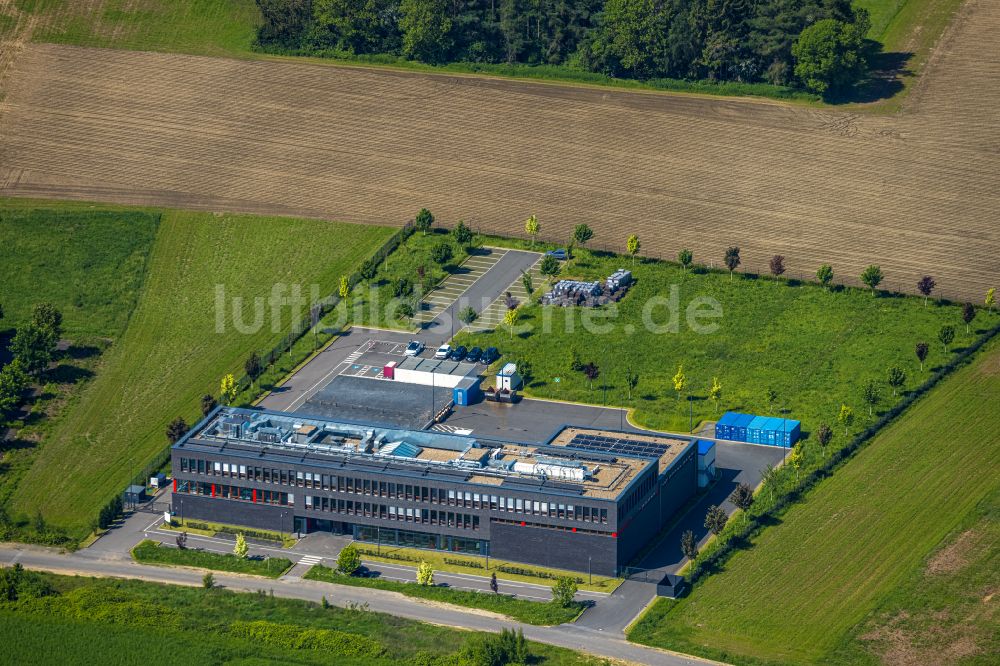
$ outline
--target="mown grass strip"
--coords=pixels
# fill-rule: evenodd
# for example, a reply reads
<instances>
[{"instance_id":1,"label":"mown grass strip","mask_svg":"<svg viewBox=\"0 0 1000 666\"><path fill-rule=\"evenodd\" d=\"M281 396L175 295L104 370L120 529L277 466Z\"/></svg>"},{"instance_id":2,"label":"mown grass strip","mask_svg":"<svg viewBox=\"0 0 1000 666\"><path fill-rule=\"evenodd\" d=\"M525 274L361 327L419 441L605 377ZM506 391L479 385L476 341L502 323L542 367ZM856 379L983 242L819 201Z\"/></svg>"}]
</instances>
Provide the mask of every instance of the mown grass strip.
<instances>
[{"instance_id":1,"label":"mown grass strip","mask_svg":"<svg viewBox=\"0 0 1000 666\"><path fill-rule=\"evenodd\" d=\"M278 578L294 564L288 558L271 558L267 559L241 558L233 554L224 554L192 549L181 549L168 546L146 539L135 546L131 552L134 559L143 564L182 566L209 569L216 571L245 574Z\"/></svg>"},{"instance_id":2,"label":"mown grass strip","mask_svg":"<svg viewBox=\"0 0 1000 666\"><path fill-rule=\"evenodd\" d=\"M536 625L555 625L574 621L585 608L581 602L569 607L563 607L550 602L534 602L503 594L496 594L436 586L426 586L377 578L362 578L344 575L322 565L314 565L303 578L337 584L371 588L398 592L408 596L488 611L504 615L524 623Z\"/></svg>"}]
</instances>

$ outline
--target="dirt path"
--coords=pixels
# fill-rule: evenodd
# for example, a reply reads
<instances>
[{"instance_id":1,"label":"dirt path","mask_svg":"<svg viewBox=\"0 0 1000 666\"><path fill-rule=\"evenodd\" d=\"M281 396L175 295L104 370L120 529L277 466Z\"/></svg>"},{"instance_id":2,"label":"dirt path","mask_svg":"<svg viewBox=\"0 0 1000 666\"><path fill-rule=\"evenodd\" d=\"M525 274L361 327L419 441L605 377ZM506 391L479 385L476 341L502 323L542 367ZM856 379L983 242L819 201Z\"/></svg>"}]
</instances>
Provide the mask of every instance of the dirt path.
<instances>
[{"instance_id":1,"label":"dirt path","mask_svg":"<svg viewBox=\"0 0 1000 666\"><path fill-rule=\"evenodd\" d=\"M934 274L941 294L978 301L1000 276L1000 132L1000 59L994 38L1000 25L1000 3L970 0L963 14L946 36L912 105L901 117L876 117L763 102L637 93L467 77L438 76L271 61L236 61L176 55L29 45L10 78L7 109L0 117L0 194L336 218L361 223L401 223L424 205L449 224L461 217L478 228L506 234L521 234L524 217L537 213L545 237L564 240L574 225L585 221L596 229L595 244L620 251L629 232L639 233L645 254L672 258L681 247L692 248L697 260L719 264L726 245L740 245L746 269L765 270L770 255L782 253L792 275L811 275L821 263L832 263L839 278L856 276L869 262L882 264L888 288L912 291L921 274Z\"/></svg>"}]
</instances>

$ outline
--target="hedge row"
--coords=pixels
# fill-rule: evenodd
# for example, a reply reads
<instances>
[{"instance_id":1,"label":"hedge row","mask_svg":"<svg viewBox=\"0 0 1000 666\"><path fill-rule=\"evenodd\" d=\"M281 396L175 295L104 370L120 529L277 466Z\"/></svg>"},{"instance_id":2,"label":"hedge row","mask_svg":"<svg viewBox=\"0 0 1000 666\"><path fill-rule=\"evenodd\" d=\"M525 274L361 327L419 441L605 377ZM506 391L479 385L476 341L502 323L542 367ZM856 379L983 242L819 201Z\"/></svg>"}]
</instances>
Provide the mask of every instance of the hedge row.
<instances>
[{"instance_id":1,"label":"hedge row","mask_svg":"<svg viewBox=\"0 0 1000 666\"><path fill-rule=\"evenodd\" d=\"M572 578L578 584L582 584L586 582L582 577L573 577L553 572L533 570L509 565L499 565L495 568L501 572L518 575L553 580L557 580L561 578L568 577Z\"/></svg>"}]
</instances>

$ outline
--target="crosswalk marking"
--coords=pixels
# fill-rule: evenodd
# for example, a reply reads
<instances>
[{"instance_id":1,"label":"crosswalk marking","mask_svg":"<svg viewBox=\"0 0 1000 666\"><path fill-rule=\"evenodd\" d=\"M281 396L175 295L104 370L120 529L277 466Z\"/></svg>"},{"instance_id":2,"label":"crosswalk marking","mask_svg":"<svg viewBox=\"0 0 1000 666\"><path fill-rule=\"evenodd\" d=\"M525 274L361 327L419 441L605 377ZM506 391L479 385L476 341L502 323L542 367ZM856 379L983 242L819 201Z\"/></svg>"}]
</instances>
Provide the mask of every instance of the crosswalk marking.
<instances>
[{"instance_id":1,"label":"crosswalk marking","mask_svg":"<svg viewBox=\"0 0 1000 666\"><path fill-rule=\"evenodd\" d=\"M323 559L321 556L307 555L302 557L299 561L300 564L307 566L313 566L319 564Z\"/></svg>"},{"instance_id":2,"label":"crosswalk marking","mask_svg":"<svg viewBox=\"0 0 1000 666\"><path fill-rule=\"evenodd\" d=\"M442 432L450 434L455 434L466 435L471 434L474 430L467 428L462 428L457 426L453 426L445 424L436 424L431 427L432 431Z\"/></svg>"}]
</instances>

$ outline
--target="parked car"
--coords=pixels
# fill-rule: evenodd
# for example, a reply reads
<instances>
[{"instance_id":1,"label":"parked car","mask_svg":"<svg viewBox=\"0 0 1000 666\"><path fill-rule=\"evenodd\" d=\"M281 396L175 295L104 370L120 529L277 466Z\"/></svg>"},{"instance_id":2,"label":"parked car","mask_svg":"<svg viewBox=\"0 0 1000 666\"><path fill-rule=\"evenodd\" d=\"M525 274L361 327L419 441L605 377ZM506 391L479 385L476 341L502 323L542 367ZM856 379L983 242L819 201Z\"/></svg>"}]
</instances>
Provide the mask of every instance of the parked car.
<instances>
[{"instance_id":1,"label":"parked car","mask_svg":"<svg viewBox=\"0 0 1000 666\"><path fill-rule=\"evenodd\" d=\"M434 355L434 359L447 359L451 353L452 350L449 344L442 344L436 351Z\"/></svg>"},{"instance_id":2,"label":"parked car","mask_svg":"<svg viewBox=\"0 0 1000 666\"><path fill-rule=\"evenodd\" d=\"M410 341L405 350L404 355L414 357L419 355L423 351L425 347L423 343L417 340Z\"/></svg>"},{"instance_id":3,"label":"parked car","mask_svg":"<svg viewBox=\"0 0 1000 666\"><path fill-rule=\"evenodd\" d=\"M490 365L501 357L496 347L488 347L481 355L480 362L485 365Z\"/></svg>"},{"instance_id":4,"label":"parked car","mask_svg":"<svg viewBox=\"0 0 1000 666\"><path fill-rule=\"evenodd\" d=\"M459 346L453 350L450 355L450 359L453 361L462 361L466 357L467 353L467 348L464 346Z\"/></svg>"},{"instance_id":5,"label":"parked car","mask_svg":"<svg viewBox=\"0 0 1000 666\"><path fill-rule=\"evenodd\" d=\"M563 248L559 248L557 249L548 251L545 255L552 256L561 261L567 260L567 251Z\"/></svg>"},{"instance_id":6,"label":"parked car","mask_svg":"<svg viewBox=\"0 0 1000 666\"><path fill-rule=\"evenodd\" d=\"M482 355L482 349L477 346L469 350L468 354L466 356L465 361L472 363L478 363Z\"/></svg>"}]
</instances>

